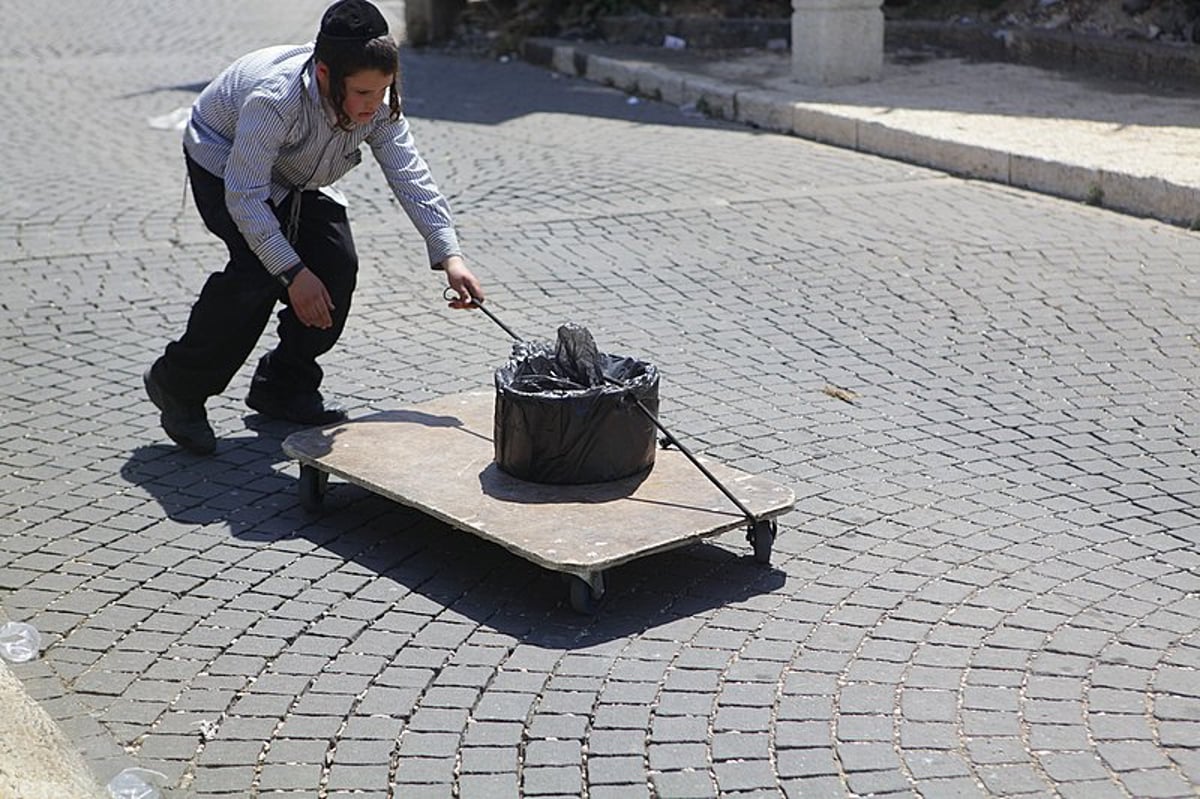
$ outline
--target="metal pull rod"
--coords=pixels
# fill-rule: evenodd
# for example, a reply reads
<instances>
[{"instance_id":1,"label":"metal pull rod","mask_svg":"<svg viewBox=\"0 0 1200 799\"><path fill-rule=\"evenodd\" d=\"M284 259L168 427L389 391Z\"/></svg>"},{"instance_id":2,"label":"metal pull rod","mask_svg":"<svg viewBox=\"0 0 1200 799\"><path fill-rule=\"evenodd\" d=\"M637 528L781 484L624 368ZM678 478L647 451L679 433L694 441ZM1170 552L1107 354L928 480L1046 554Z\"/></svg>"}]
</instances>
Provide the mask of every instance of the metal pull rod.
<instances>
[{"instance_id":1,"label":"metal pull rod","mask_svg":"<svg viewBox=\"0 0 1200 799\"><path fill-rule=\"evenodd\" d=\"M521 337L517 335L514 331L505 324L491 311L483 305L483 301L472 298L471 302L472 306L480 310L507 333L516 341L522 341Z\"/></svg>"},{"instance_id":2,"label":"metal pull rod","mask_svg":"<svg viewBox=\"0 0 1200 799\"><path fill-rule=\"evenodd\" d=\"M674 446L691 461L693 465L737 507L752 525L758 522L757 517L686 447L676 438L638 398L630 394L629 396L643 413L667 439L669 443ZM615 381L609 380L613 385L618 385Z\"/></svg>"}]
</instances>

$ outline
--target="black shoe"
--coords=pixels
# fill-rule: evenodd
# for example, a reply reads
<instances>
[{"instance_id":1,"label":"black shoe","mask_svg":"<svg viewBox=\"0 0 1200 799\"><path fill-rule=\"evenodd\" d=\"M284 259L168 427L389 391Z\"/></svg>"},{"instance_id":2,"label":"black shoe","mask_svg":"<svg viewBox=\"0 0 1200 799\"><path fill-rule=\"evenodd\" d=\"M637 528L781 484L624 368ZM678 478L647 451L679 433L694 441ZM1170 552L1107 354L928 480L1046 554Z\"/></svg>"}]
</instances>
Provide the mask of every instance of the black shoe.
<instances>
[{"instance_id":1,"label":"black shoe","mask_svg":"<svg viewBox=\"0 0 1200 799\"><path fill-rule=\"evenodd\" d=\"M255 388L253 384L246 398L246 403L252 410L269 417L309 426L323 426L347 421L348 415L345 409L335 404L326 404L319 392L304 395L283 397L271 390Z\"/></svg>"},{"instance_id":2,"label":"black shoe","mask_svg":"<svg viewBox=\"0 0 1200 799\"><path fill-rule=\"evenodd\" d=\"M184 449L196 454L205 455L212 454L216 447L215 434L207 419L203 404L196 406L188 406L170 395L156 379L152 367L144 372L143 378L145 389L151 401L161 411L160 422L168 437Z\"/></svg>"}]
</instances>

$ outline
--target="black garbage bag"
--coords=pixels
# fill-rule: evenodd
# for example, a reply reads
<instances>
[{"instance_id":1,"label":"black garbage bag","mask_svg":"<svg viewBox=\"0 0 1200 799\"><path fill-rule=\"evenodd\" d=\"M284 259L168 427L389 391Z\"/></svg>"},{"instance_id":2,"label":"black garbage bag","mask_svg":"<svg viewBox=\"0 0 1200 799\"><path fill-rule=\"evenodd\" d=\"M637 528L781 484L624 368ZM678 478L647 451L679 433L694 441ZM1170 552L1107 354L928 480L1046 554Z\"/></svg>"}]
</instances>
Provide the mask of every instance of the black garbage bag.
<instances>
[{"instance_id":1,"label":"black garbage bag","mask_svg":"<svg viewBox=\"0 0 1200 799\"><path fill-rule=\"evenodd\" d=\"M600 353L588 329L571 323L560 327L556 344L545 342L518 342L508 362L495 373L496 396L494 419L495 462L502 470L518 478L534 482L564 484L606 482L632 476L653 466L656 443L655 424L638 406L635 397L656 419L658 410L658 371L651 363Z\"/></svg>"}]
</instances>

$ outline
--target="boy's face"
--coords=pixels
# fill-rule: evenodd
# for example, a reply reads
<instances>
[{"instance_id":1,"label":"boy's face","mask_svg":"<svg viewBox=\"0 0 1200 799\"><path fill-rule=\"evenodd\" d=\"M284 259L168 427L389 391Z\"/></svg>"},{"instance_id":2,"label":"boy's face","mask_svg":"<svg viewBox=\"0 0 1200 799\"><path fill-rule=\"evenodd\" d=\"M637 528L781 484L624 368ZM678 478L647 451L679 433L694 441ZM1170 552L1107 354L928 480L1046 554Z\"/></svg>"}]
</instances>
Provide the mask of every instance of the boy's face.
<instances>
[{"instance_id":1,"label":"boy's face","mask_svg":"<svg viewBox=\"0 0 1200 799\"><path fill-rule=\"evenodd\" d=\"M387 93L392 84L393 75L374 69L366 69L347 76L344 81L345 89L345 98L342 109L356 125L365 124L371 120L379 107L387 97ZM317 62L318 83L323 95L329 98L328 88L329 72L325 64Z\"/></svg>"},{"instance_id":2,"label":"boy's face","mask_svg":"<svg viewBox=\"0 0 1200 799\"><path fill-rule=\"evenodd\" d=\"M345 78L345 100L342 108L356 124L364 124L370 121L379 107L387 97L387 93L392 84L393 76L374 69L358 72Z\"/></svg>"}]
</instances>

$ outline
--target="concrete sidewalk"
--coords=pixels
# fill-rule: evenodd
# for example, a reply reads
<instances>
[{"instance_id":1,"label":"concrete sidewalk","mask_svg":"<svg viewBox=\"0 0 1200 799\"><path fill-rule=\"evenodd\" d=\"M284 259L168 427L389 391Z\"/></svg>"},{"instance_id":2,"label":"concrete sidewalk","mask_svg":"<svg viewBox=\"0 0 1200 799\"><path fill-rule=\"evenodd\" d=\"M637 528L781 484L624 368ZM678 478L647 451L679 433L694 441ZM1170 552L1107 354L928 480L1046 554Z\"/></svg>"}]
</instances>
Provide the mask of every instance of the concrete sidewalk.
<instances>
[{"instance_id":1,"label":"concrete sidewalk","mask_svg":"<svg viewBox=\"0 0 1200 799\"><path fill-rule=\"evenodd\" d=\"M26 692L21 680L4 658L0 656L0 707L4 707L5 723L0 723L0 797L18 799L97 799L110 795L98 786L91 772L72 742L50 715ZM7 614L0 608L0 627L9 621ZM27 680L37 667L33 666L24 668Z\"/></svg>"},{"instance_id":2,"label":"concrete sidewalk","mask_svg":"<svg viewBox=\"0 0 1200 799\"><path fill-rule=\"evenodd\" d=\"M0 702L5 709L6 723L0 725L0 796L22 799L61 799L65 797L85 798L108 796L97 785L82 758L58 726L38 704L26 694L20 681L0 659Z\"/></svg>"},{"instance_id":3,"label":"concrete sidewalk","mask_svg":"<svg viewBox=\"0 0 1200 799\"><path fill-rule=\"evenodd\" d=\"M1155 89L1139 84L1100 80L1009 63L982 63L906 51L889 51L880 81L840 87L811 87L791 78L789 53L763 50L710 51L541 40L527 41L523 55L527 60L637 95L696 109L705 114L881 156L1187 226L1195 225L1200 213L1200 92Z\"/></svg>"}]
</instances>

